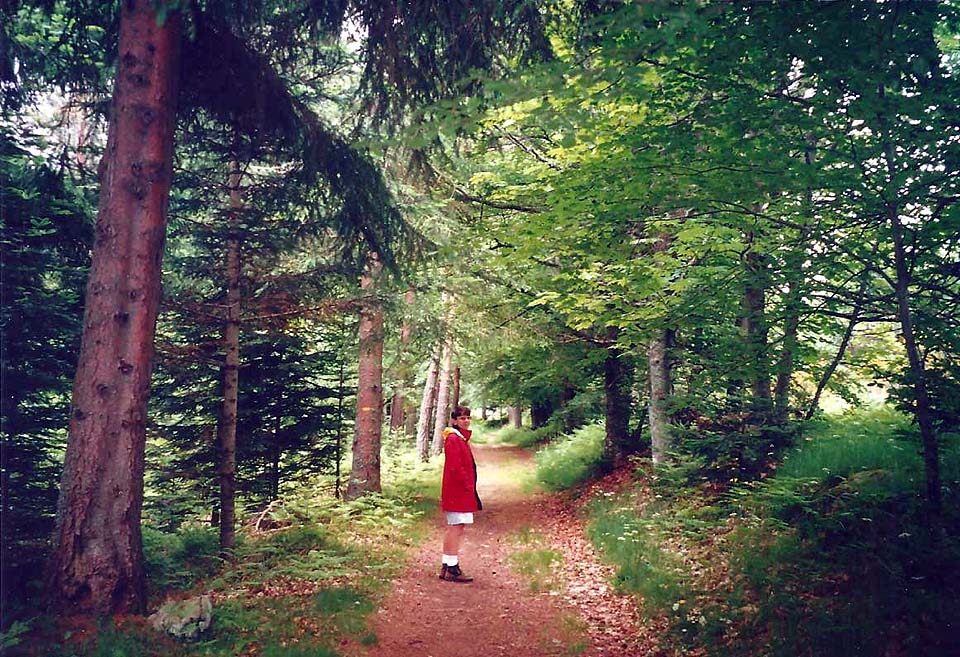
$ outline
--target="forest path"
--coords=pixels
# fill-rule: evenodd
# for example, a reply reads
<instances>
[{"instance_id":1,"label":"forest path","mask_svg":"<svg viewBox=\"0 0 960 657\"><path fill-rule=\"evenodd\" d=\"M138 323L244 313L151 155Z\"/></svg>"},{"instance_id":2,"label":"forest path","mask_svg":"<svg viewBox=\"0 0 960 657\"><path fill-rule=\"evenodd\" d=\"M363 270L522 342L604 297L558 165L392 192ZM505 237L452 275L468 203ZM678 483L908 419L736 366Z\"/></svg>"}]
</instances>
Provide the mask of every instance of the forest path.
<instances>
[{"instance_id":1,"label":"forest path","mask_svg":"<svg viewBox=\"0 0 960 657\"><path fill-rule=\"evenodd\" d=\"M356 657L568 657L636 656L656 654L652 645L641 636L638 613L631 599L615 595L607 585L610 573L600 565L569 503L560 495L526 493L523 486L534 466L529 453L515 446L479 445L473 447L479 471L478 491L485 504L474 525L467 528L460 556L464 571L476 579L467 585L438 579L443 524L438 510L433 533L415 552L370 624L379 644L368 648L356 646ZM543 580L552 590L534 592L529 579L518 573L512 555L523 549L553 550L563 561L553 563ZM520 537L536 542L525 546Z\"/></svg>"}]
</instances>

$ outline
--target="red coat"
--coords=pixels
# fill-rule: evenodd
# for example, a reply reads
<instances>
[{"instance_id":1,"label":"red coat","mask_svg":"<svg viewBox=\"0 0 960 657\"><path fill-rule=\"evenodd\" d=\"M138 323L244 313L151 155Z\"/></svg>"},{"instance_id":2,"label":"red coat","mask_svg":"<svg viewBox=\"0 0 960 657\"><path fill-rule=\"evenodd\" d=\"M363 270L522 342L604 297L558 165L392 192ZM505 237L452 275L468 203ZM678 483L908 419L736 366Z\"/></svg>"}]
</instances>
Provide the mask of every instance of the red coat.
<instances>
[{"instance_id":1,"label":"red coat","mask_svg":"<svg viewBox=\"0 0 960 657\"><path fill-rule=\"evenodd\" d=\"M481 509L482 505L476 490L477 472L475 461L468 443L471 434L470 430L459 430L449 427L443 430L445 459L442 478L441 507L444 512L473 512Z\"/></svg>"}]
</instances>

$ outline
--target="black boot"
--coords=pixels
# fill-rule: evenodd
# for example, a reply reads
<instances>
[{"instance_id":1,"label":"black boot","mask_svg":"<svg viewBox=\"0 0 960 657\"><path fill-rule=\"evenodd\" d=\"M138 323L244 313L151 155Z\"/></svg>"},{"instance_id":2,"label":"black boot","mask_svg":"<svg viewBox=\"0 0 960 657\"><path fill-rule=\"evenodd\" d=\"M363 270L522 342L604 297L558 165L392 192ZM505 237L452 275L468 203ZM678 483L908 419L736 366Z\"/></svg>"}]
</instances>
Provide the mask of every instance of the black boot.
<instances>
[{"instance_id":1,"label":"black boot","mask_svg":"<svg viewBox=\"0 0 960 657\"><path fill-rule=\"evenodd\" d=\"M463 573L462 572L458 564L453 566L445 566L445 572L440 576L447 581L462 583L472 582L474 578Z\"/></svg>"},{"instance_id":2,"label":"black boot","mask_svg":"<svg viewBox=\"0 0 960 657\"><path fill-rule=\"evenodd\" d=\"M448 572L448 568L449 568L447 564L442 564L441 573L440 571L439 578L442 580L446 579L446 576Z\"/></svg>"}]
</instances>

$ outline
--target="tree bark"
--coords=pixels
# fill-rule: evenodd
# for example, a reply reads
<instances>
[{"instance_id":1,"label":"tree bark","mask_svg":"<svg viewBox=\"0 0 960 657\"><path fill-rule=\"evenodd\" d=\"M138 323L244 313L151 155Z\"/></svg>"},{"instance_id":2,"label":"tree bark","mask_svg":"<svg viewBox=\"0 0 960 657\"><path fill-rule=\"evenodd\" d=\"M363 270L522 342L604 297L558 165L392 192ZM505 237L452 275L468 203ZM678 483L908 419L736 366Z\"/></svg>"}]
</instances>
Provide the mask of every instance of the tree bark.
<instances>
[{"instance_id":1,"label":"tree bark","mask_svg":"<svg viewBox=\"0 0 960 657\"><path fill-rule=\"evenodd\" d=\"M533 429L537 429L546 425L553 413L555 408L554 400L550 399L543 399L531 403L531 423Z\"/></svg>"},{"instance_id":2,"label":"tree bark","mask_svg":"<svg viewBox=\"0 0 960 657\"><path fill-rule=\"evenodd\" d=\"M765 314L766 288L768 284L765 258L753 246L755 235L748 231L745 242L751 246L744 259L746 272L746 281L743 302L742 328L747 347L747 352L751 367L751 406L753 411L762 415L768 414L772 406L771 384L769 364L768 333L768 326Z\"/></svg>"},{"instance_id":3,"label":"tree bark","mask_svg":"<svg viewBox=\"0 0 960 657\"><path fill-rule=\"evenodd\" d=\"M929 395L927 390L925 369L916 343L909 297L910 273L907 265L904 243L904 231L895 203L887 211L893 234L896 274L896 293L899 320L907 354L915 396L914 414L920 430L925 468L928 502L932 511L936 514L940 513L942 504L939 465L939 450L938 439L931 415Z\"/></svg>"},{"instance_id":4,"label":"tree bark","mask_svg":"<svg viewBox=\"0 0 960 657\"><path fill-rule=\"evenodd\" d=\"M619 332L616 328L612 327L607 331L607 339L612 345L608 348L604 363L605 419L604 463L606 467L615 468L623 463L625 456L634 451L629 439L629 420L631 409L631 397L630 392L632 385L633 367L625 353L619 348L614 346Z\"/></svg>"},{"instance_id":5,"label":"tree bark","mask_svg":"<svg viewBox=\"0 0 960 657\"><path fill-rule=\"evenodd\" d=\"M434 407L439 365L439 355L435 355L431 360L424 385L422 398L419 413L419 421L417 429L416 447L418 456L420 462L429 462L430 450L431 421Z\"/></svg>"},{"instance_id":6,"label":"tree bark","mask_svg":"<svg viewBox=\"0 0 960 657\"><path fill-rule=\"evenodd\" d=\"M672 446L672 440L668 405L672 387L670 366L668 354L669 332L665 330L657 333L648 345L648 372L650 395L648 416L650 425L652 459L655 466L667 462Z\"/></svg>"},{"instance_id":7,"label":"tree bark","mask_svg":"<svg viewBox=\"0 0 960 657\"><path fill-rule=\"evenodd\" d=\"M434 456L443 453L443 431L450 423L449 415L450 411L450 389L453 352L452 335L448 332L443 346L438 383L438 391L436 399L436 408L432 449Z\"/></svg>"},{"instance_id":8,"label":"tree bark","mask_svg":"<svg viewBox=\"0 0 960 657\"><path fill-rule=\"evenodd\" d=\"M87 285L83 335L71 406L71 417L52 552L46 572L46 595L51 608L80 614L142 613L146 602L140 523L142 506L145 431L172 162L181 20L178 12L171 12L160 25L154 2L130 0L121 4L119 59L107 145L100 167L101 188L91 268Z\"/></svg>"},{"instance_id":9,"label":"tree bark","mask_svg":"<svg viewBox=\"0 0 960 657\"><path fill-rule=\"evenodd\" d=\"M452 376L451 409L460 405L460 398L461 368L458 366L453 369Z\"/></svg>"},{"instance_id":10,"label":"tree bark","mask_svg":"<svg viewBox=\"0 0 960 657\"><path fill-rule=\"evenodd\" d=\"M241 304L240 279L241 267L240 258L239 215L241 209L240 186L241 177L239 163L233 162L230 174L230 210L228 216L225 277L226 281L226 316L223 328L224 362L222 377L223 397L218 425L220 508L219 541L221 555L227 556L235 546L236 446L239 385L240 308Z\"/></svg>"},{"instance_id":11,"label":"tree bark","mask_svg":"<svg viewBox=\"0 0 960 657\"><path fill-rule=\"evenodd\" d=\"M407 358L407 349L409 345L411 334L411 327L409 322L405 317L400 332L400 347L398 359L398 366L394 393L391 401L390 420L390 429L394 432L406 431L407 426L406 417L408 406L406 402L406 390L410 384L409 364ZM405 302L408 308L414 304L414 290L410 289L405 293Z\"/></svg>"},{"instance_id":12,"label":"tree bark","mask_svg":"<svg viewBox=\"0 0 960 657\"><path fill-rule=\"evenodd\" d=\"M356 424L353 446L353 464L345 496L349 501L368 493L381 491L380 455L382 436L382 414L383 400L382 377L383 333L383 309L380 301L373 296L363 304L360 313L359 340L359 359ZM361 279L361 289L371 295L375 289L375 279L382 267L375 256L371 256L368 272Z\"/></svg>"},{"instance_id":13,"label":"tree bark","mask_svg":"<svg viewBox=\"0 0 960 657\"><path fill-rule=\"evenodd\" d=\"M519 406L508 406L507 409L509 421L511 426L518 429L523 427L522 423L523 409Z\"/></svg>"},{"instance_id":14,"label":"tree bark","mask_svg":"<svg viewBox=\"0 0 960 657\"><path fill-rule=\"evenodd\" d=\"M786 295L783 344L776 367L777 375L774 390L774 419L781 424L786 422L790 409L789 393L791 380L794 372L799 339L800 314L803 306L802 292L805 275L803 261L806 254L802 248L807 244L811 230L808 224L804 223L798 236L797 243L801 248L794 248L787 256L785 262L788 273L791 277ZM804 158L805 166L812 169L815 159L816 138L808 135ZM809 217L813 218L814 206L812 190L808 188L805 194L805 205Z\"/></svg>"}]
</instances>

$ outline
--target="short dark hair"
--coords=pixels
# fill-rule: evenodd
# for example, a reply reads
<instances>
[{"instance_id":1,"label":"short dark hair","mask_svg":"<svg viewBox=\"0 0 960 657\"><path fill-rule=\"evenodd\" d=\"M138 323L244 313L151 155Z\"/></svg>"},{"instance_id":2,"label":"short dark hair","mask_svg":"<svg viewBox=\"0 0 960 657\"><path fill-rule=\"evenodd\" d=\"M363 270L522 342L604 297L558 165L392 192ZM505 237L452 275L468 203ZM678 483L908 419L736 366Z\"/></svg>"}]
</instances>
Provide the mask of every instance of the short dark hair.
<instances>
[{"instance_id":1,"label":"short dark hair","mask_svg":"<svg viewBox=\"0 0 960 657\"><path fill-rule=\"evenodd\" d=\"M451 414L451 418L454 419L471 415L471 410L468 406L458 405L453 410Z\"/></svg>"}]
</instances>

